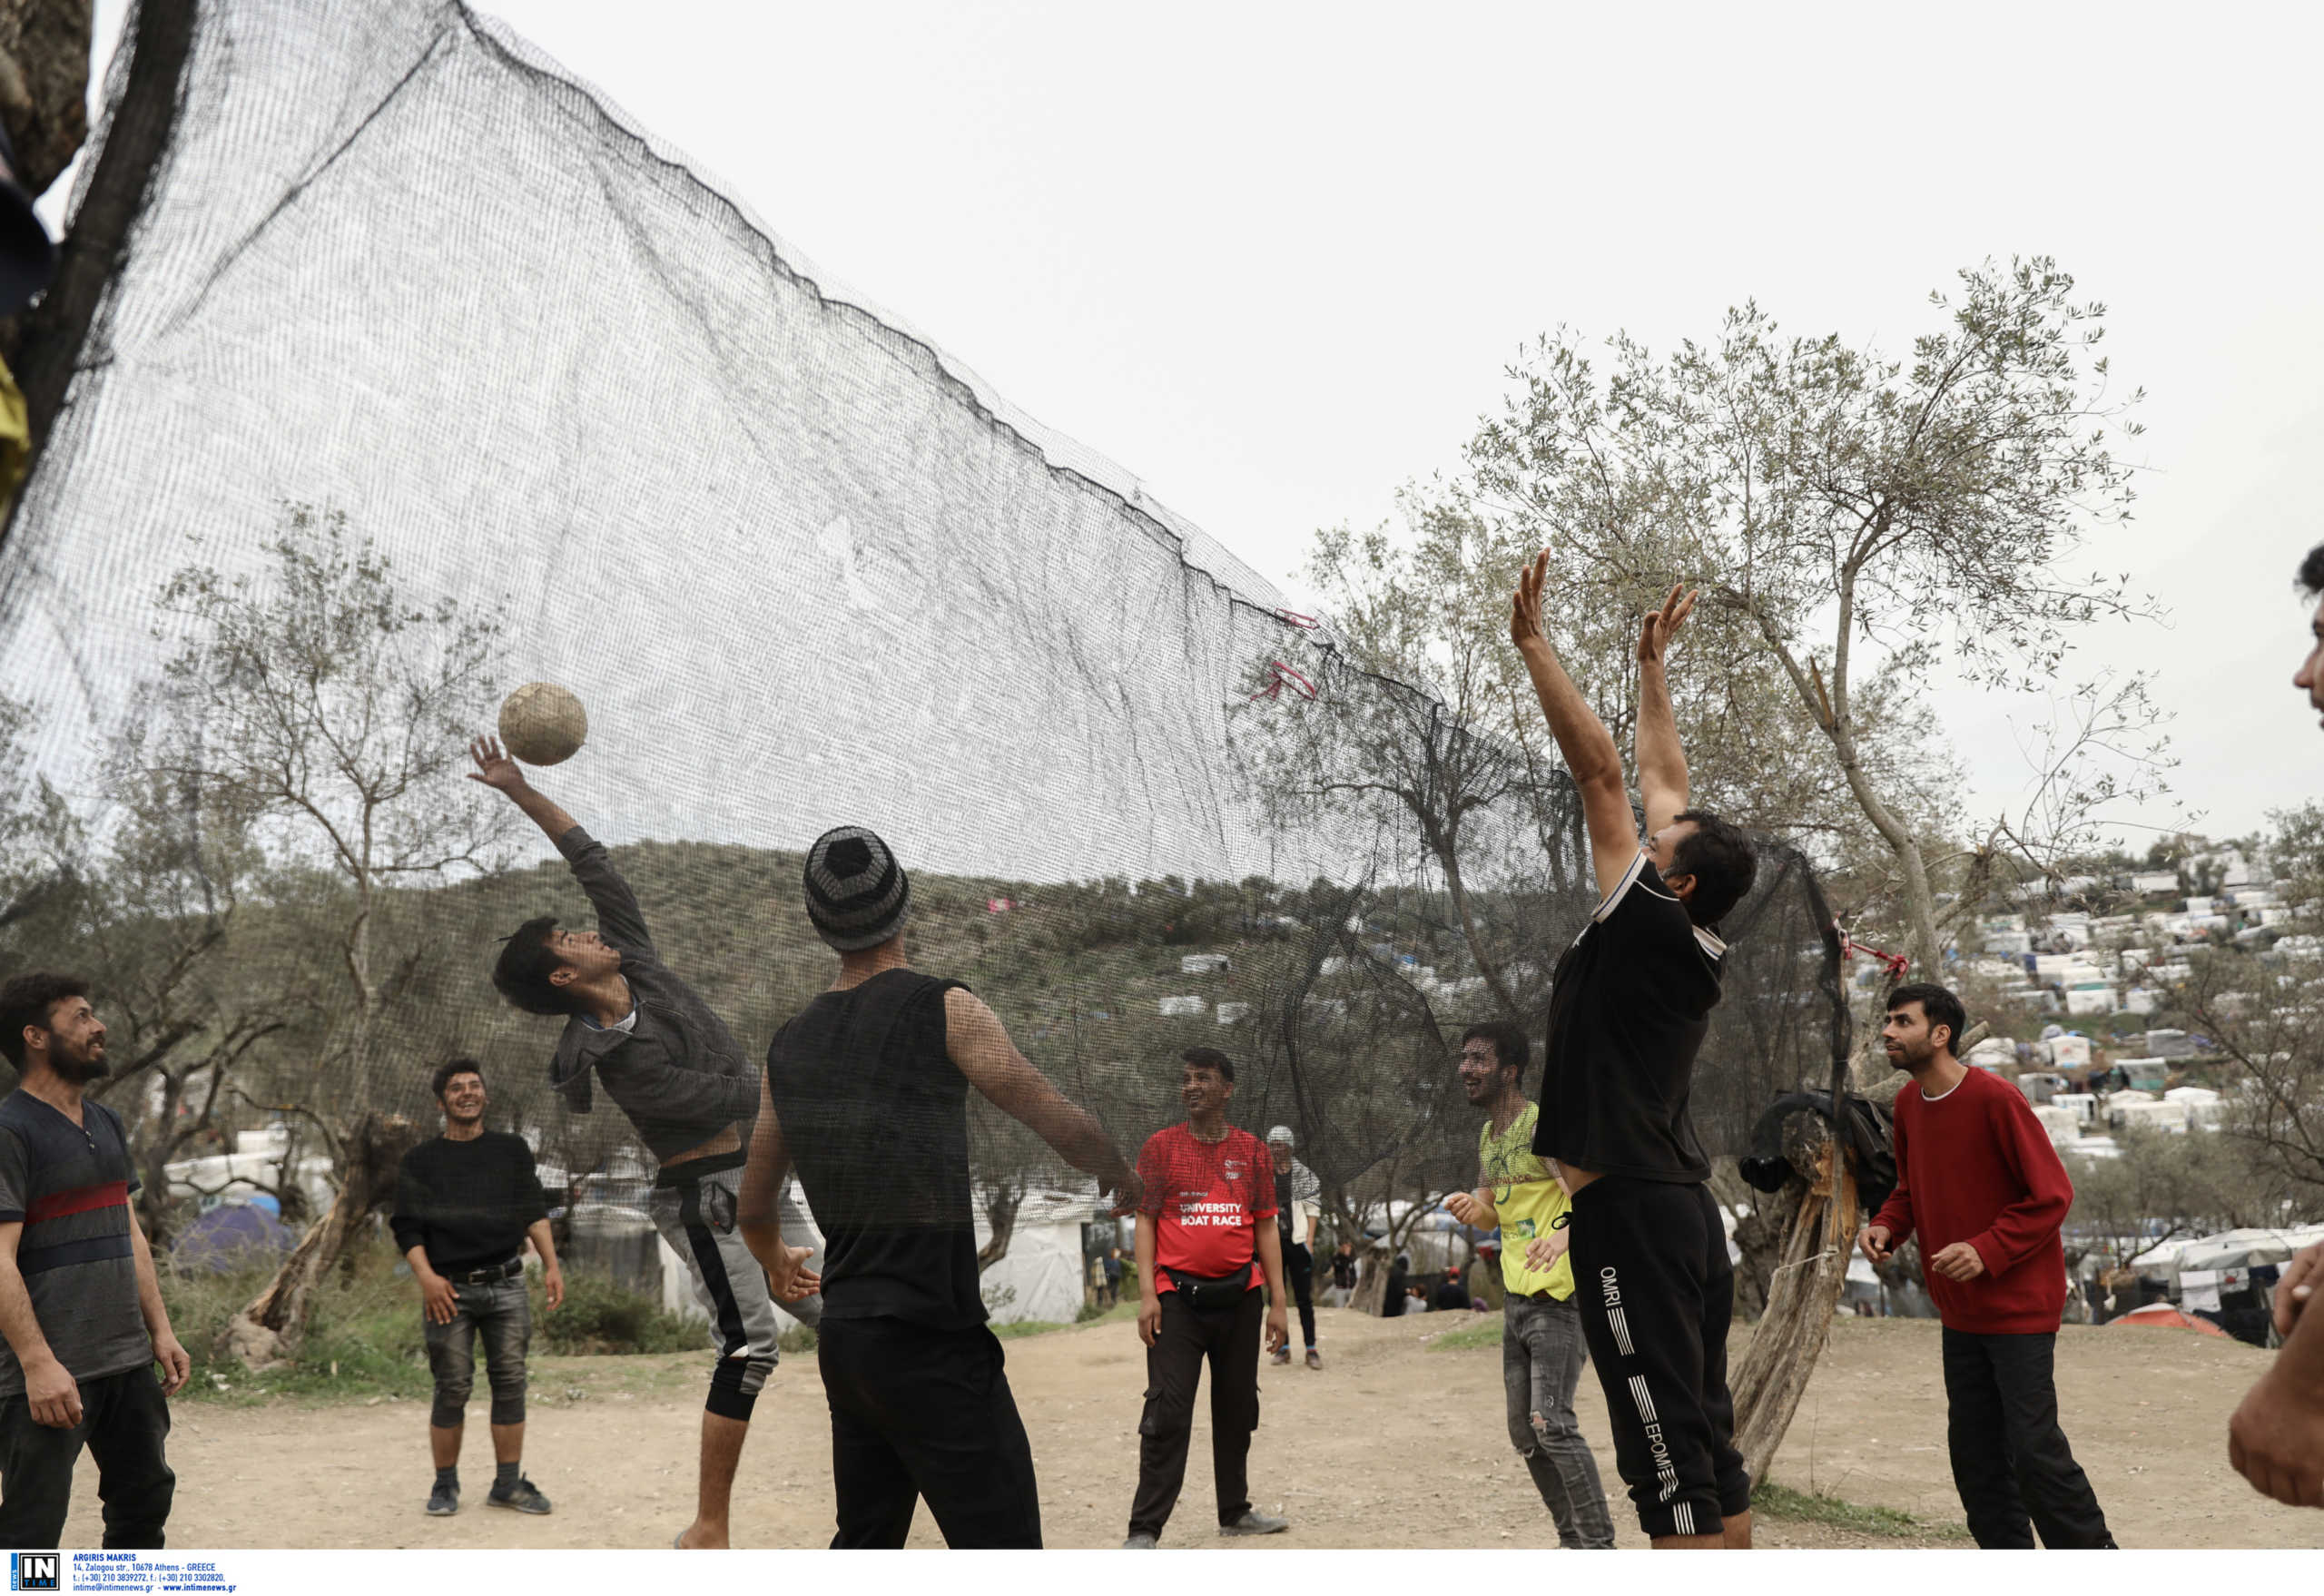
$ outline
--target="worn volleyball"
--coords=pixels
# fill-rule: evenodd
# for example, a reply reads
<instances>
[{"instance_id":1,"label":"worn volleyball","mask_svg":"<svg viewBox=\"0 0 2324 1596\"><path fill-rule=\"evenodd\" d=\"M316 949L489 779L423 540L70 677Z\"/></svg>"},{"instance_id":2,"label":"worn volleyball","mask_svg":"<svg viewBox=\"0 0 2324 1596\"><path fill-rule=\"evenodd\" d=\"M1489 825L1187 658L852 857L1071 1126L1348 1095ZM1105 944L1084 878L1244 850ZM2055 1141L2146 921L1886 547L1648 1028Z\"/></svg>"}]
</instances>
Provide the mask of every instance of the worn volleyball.
<instances>
[{"instance_id":1,"label":"worn volleyball","mask_svg":"<svg viewBox=\"0 0 2324 1596\"><path fill-rule=\"evenodd\" d=\"M585 743L588 725L584 706L572 692L553 683L535 682L519 686L506 697L498 713L498 735L509 754L521 763L536 765L554 765L570 758Z\"/></svg>"}]
</instances>

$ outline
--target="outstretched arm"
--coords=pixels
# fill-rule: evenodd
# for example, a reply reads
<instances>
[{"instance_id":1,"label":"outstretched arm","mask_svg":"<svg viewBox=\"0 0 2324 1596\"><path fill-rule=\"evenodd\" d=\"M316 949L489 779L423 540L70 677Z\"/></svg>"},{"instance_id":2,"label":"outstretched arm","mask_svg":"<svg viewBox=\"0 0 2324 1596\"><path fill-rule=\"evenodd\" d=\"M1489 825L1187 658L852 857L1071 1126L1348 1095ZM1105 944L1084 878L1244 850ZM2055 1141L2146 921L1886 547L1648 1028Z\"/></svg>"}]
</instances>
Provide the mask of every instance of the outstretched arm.
<instances>
[{"instance_id":1,"label":"outstretched arm","mask_svg":"<svg viewBox=\"0 0 2324 1596\"><path fill-rule=\"evenodd\" d=\"M549 798L532 788L516 761L503 751L496 738L478 737L469 747L477 767L468 777L506 793L556 845L597 913L601 934L618 948L653 955L652 940L635 894L611 862L605 846L587 836L571 816Z\"/></svg>"},{"instance_id":2,"label":"outstretched arm","mask_svg":"<svg viewBox=\"0 0 2324 1596\"><path fill-rule=\"evenodd\" d=\"M1665 655L1672 637L1691 612L1698 596L1676 585L1661 608L1644 616L1638 649L1640 685L1634 752L1647 831L1650 835L1670 824L1689 805L1689 770L1679 741L1665 673Z\"/></svg>"},{"instance_id":3,"label":"outstretched arm","mask_svg":"<svg viewBox=\"0 0 2324 1596\"><path fill-rule=\"evenodd\" d=\"M1524 662L1551 730L1581 797L1596 875L1601 893L1610 894L1628 872L1640 850L1640 839L1624 782L1619 753L1611 736L1564 669L1542 632L1541 622L1541 590L1551 556L1546 548L1522 574L1513 596L1509 632Z\"/></svg>"},{"instance_id":4,"label":"outstretched arm","mask_svg":"<svg viewBox=\"0 0 2324 1596\"><path fill-rule=\"evenodd\" d=\"M530 786L516 761L505 753L496 738L482 735L470 744L470 754L478 767L468 778L503 792L555 842L577 826L577 823L557 804Z\"/></svg>"},{"instance_id":5,"label":"outstretched arm","mask_svg":"<svg viewBox=\"0 0 2324 1596\"><path fill-rule=\"evenodd\" d=\"M1031 1129L1072 1167L1098 1177L1102 1189L1117 1194L1116 1215L1135 1211L1142 1190L1138 1178L1098 1120L1063 1096L1014 1046L999 1019L981 1000L964 989L955 988L945 992L949 1056L971 1084L994 1105Z\"/></svg>"}]
</instances>

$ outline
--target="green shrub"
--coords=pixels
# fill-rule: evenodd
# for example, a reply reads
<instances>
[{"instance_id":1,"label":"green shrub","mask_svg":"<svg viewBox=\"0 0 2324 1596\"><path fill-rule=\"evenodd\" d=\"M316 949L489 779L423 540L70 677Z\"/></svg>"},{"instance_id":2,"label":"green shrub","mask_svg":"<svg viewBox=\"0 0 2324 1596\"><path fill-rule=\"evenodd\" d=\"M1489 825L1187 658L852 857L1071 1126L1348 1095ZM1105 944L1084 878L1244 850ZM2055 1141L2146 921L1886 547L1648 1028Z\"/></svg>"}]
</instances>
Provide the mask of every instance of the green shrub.
<instances>
[{"instance_id":1,"label":"green shrub","mask_svg":"<svg viewBox=\"0 0 2324 1596\"><path fill-rule=\"evenodd\" d=\"M707 1345L708 1331L703 1324L665 1311L655 1298L627 1289L602 1276L568 1274L562 1306L555 1313L547 1312L537 1277L531 1284L534 1352L580 1355L670 1353L700 1349Z\"/></svg>"}]
</instances>

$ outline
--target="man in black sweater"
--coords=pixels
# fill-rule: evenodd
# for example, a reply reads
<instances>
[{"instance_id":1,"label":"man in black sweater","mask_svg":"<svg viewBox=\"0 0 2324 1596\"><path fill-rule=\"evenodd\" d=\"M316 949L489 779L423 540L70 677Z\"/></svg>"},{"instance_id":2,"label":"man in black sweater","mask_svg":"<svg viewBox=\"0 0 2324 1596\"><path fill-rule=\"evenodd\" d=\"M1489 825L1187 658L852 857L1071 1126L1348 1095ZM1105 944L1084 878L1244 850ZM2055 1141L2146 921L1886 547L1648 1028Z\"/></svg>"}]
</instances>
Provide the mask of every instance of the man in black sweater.
<instances>
[{"instance_id":1,"label":"man in black sweater","mask_svg":"<svg viewBox=\"0 0 2324 1596\"><path fill-rule=\"evenodd\" d=\"M458 1462L473 1377L475 1340L482 1332L491 1394L491 1425L497 1473L487 1503L536 1515L549 1512L551 1504L520 1472L530 1317L520 1253L528 1235L543 1259L546 1305L553 1312L563 1301L562 1279L531 1149L519 1136L483 1128L487 1093L478 1064L458 1058L436 1069L430 1085L445 1114L445 1133L408 1152L400 1164L392 1229L421 1289L427 1348L436 1385L429 1431L436 1477L426 1512L446 1517L458 1510Z\"/></svg>"}]
</instances>

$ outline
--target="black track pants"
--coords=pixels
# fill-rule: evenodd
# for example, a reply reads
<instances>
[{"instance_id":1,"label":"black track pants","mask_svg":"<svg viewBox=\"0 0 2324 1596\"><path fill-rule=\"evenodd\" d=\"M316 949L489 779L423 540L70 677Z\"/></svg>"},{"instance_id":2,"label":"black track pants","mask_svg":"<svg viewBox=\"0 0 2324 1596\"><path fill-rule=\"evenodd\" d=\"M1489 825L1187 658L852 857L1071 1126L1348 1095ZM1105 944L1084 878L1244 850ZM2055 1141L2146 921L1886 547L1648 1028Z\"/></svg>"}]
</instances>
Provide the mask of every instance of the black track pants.
<instances>
[{"instance_id":1,"label":"black track pants","mask_svg":"<svg viewBox=\"0 0 2324 1596\"><path fill-rule=\"evenodd\" d=\"M1573 1200L1571 1258L1585 1339L1607 1400L1619 1470L1645 1532L1651 1537L1713 1534L1749 1507L1749 1480L1732 1442L1733 1405L1727 1384L1727 1340L1732 1319L1733 1281L1719 1211L1706 1187L1604 1176L1584 1187Z\"/></svg>"}]
</instances>

